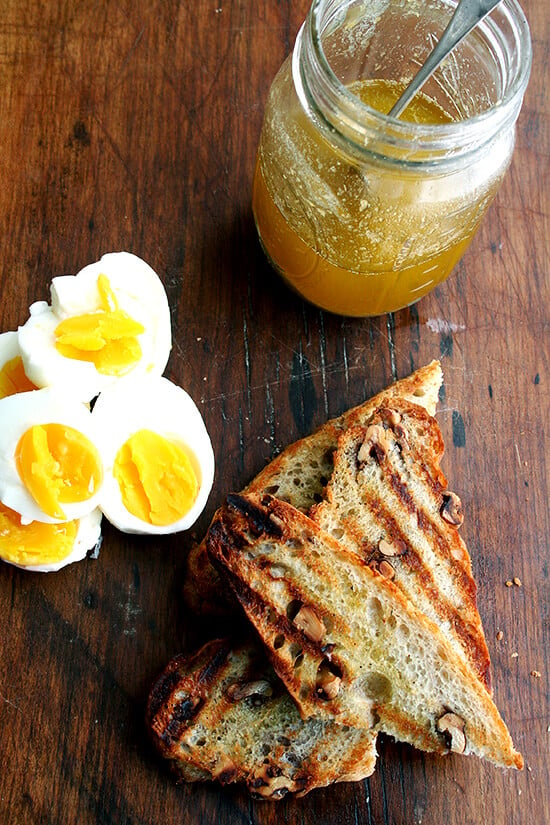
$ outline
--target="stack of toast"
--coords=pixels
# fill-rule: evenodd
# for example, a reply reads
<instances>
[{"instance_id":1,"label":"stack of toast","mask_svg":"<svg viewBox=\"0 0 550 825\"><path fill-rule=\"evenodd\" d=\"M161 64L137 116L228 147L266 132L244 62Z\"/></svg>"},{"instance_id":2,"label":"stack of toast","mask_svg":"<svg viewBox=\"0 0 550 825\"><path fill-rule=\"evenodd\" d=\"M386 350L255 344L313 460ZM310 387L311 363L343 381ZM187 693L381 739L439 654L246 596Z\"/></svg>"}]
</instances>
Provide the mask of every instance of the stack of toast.
<instances>
[{"instance_id":1,"label":"stack of toast","mask_svg":"<svg viewBox=\"0 0 550 825\"><path fill-rule=\"evenodd\" d=\"M175 657L151 689L146 718L155 745L182 779L244 783L255 796L277 799L292 791L301 796L316 787L368 777L375 768L377 735L380 731L427 751L475 754L502 766L521 768L523 763L491 697L489 654L476 604L476 591L468 551L458 532L464 518L459 497L449 489L439 465L444 450L441 433L434 417L442 378L440 364L434 361L282 451L241 493L230 495L215 515L205 539L190 552L184 593L194 612L228 617L237 610L246 617L252 633L249 638L213 640L192 656Z\"/></svg>"}]
</instances>

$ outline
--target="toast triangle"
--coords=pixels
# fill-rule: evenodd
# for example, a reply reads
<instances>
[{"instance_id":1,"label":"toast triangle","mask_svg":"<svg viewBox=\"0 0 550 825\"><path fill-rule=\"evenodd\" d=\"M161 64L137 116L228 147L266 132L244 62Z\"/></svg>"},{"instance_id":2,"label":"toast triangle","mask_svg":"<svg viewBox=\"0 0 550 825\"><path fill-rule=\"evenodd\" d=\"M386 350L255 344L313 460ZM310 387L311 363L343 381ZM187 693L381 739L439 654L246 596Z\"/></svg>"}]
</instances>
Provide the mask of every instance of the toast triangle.
<instances>
[{"instance_id":1,"label":"toast triangle","mask_svg":"<svg viewBox=\"0 0 550 825\"><path fill-rule=\"evenodd\" d=\"M309 513L316 522L380 572L390 577L412 603L443 629L458 654L466 657L482 682L490 689L490 658L476 602L476 590L469 553L459 532L463 519L462 507L458 496L448 489L447 480L439 467L444 448L441 432L435 419L424 409L407 401L396 400L375 410L367 425L352 427L341 434L333 460L333 470L322 501Z\"/></svg>"},{"instance_id":2,"label":"toast triangle","mask_svg":"<svg viewBox=\"0 0 550 825\"><path fill-rule=\"evenodd\" d=\"M258 631L274 667L304 716L335 720L340 724L382 731L427 751L473 753L502 766L522 768L523 762L489 694L466 659L459 657L439 627L410 603L400 589L293 506L268 495L249 494L229 497L226 506L220 510L208 534L208 552L225 573L248 619Z\"/></svg>"}]
</instances>

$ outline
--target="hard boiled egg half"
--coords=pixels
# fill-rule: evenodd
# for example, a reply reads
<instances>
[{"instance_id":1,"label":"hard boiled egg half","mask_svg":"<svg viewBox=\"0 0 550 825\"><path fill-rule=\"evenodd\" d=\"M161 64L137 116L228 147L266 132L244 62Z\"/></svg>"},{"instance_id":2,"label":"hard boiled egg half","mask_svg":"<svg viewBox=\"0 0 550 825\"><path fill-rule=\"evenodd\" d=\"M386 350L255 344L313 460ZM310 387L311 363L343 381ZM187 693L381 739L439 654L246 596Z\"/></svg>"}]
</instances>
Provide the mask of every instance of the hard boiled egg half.
<instances>
[{"instance_id":1,"label":"hard boiled egg half","mask_svg":"<svg viewBox=\"0 0 550 825\"><path fill-rule=\"evenodd\" d=\"M97 439L92 418L88 407L55 388L11 393L0 400L0 557L18 566L39 571L53 571L84 557L88 551L95 548L101 540L101 513L97 506L103 480L103 463L96 446Z\"/></svg>"},{"instance_id":2,"label":"hard boiled egg half","mask_svg":"<svg viewBox=\"0 0 550 825\"><path fill-rule=\"evenodd\" d=\"M107 519L120 530L130 533L164 534L186 529L194 523L205 506L214 479L214 456L212 446L201 415L193 400L182 388L162 376L126 376L101 393L93 408L92 417L101 436L101 452L104 468L104 478L99 505Z\"/></svg>"},{"instance_id":3,"label":"hard boiled egg half","mask_svg":"<svg viewBox=\"0 0 550 825\"><path fill-rule=\"evenodd\" d=\"M51 286L51 306L42 300L31 305L29 319L17 330L25 374L38 387L61 386L79 400L88 402L121 376L131 374L163 374L171 348L171 329L169 307L163 284L152 268L144 261L130 252L107 253L98 262L88 265L77 274L53 278Z\"/></svg>"}]
</instances>

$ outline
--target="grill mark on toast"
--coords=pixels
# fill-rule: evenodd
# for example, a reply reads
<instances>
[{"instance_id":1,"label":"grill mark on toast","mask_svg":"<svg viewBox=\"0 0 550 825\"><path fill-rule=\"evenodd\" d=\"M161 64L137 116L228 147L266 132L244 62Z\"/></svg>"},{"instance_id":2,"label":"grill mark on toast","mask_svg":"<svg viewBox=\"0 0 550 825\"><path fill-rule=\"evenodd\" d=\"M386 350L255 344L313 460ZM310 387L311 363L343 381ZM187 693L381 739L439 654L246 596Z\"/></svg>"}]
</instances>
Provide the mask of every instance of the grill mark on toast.
<instances>
[{"instance_id":1,"label":"grill mark on toast","mask_svg":"<svg viewBox=\"0 0 550 825\"><path fill-rule=\"evenodd\" d=\"M452 562L452 575L457 581L457 586L471 607L475 606L476 594L476 586L472 578L464 568L458 564L451 554L449 542L446 536L440 530L435 522L424 510L420 504L416 502L409 486L400 476L387 466L387 461L383 462L384 477L402 506L406 511L417 516L418 528L429 542L436 555L446 563Z\"/></svg>"},{"instance_id":2,"label":"grill mark on toast","mask_svg":"<svg viewBox=\"0 0 550 825\"><path fill-rule=\"evenodd\" d=\"M405 568L415 575L420 582L421 589L429 599L434 610L443 622L449 622L453 627L468 657L486 686L490 690L490 659L484 637L480 636L480 629L462 616L459 610L441 593L429 569L425 564L410 539L409 535L402 530L390 512L378 500L369 504L369 509L374 519L392 538L407 544L407 551L400 556L392 558L391 562L396 571L395 585L400 586L399 568ZM371 546L367 560L376 556L377 549ZM354 540L360 541L357 535Z\"/></svg>"},{"instance_id":3,"label":"grill mark on toast","mask_svg":"<svg viewBox=\"0 0 550 825\"><path fill-rule=\"evenodd\" d=\"M212 684L221 677L221 673L226 665L229 648L228 644L221 644L214 654L205 659L204 663L196 660L191 661L195 669L192 674L182 673L179 667L180 662L187 661L180 657L173 660L171 669L165 671L157 681L151 693L148 704L147 715L152 730L166 746L177 743L191 720L196 718Z\"/></svg>"},{"instance_id":4,"label":"grill mark on toast","mask_svg":"<svg viewBox=\"0 0 550 825\"><path fill-rule=\"evenodd\" d=\"M380 459L376 459L383 472L384 478L405 510L411 514L417 514L418 526L430 542L437 555L446 562L451 560L453 575L458 581L458 587L473 607L476 601L476 587L470 571L463 566L452 556L450 542L450 531L442 525L438 525L425 511L416 494L416 483L415 474L420 476L420 485L425 484L431 494L443 504L443 494L447 487L446 480L436 467L437 476L435 480L419 456L415 455L408 460L406 452L402 450L399 439L394 435L403 466L399 468L395 466L394 457L383 451ZM414 473L410 469L409 463L414 463ZM407 479L402 476L407 473ZM399 410L401 405L395 407Z\"/></svg>"},{"instance_id":5,"label":"grill mark on toast","mask_svg":"<svg viewBox=\"0 0 550 825\"><path fill-rule=\"evenodd\" d=\"M213 559L225 567L225 575L236 597L247 616L260 633L274 640L278 637L284 638L284 647L267 646L267 652L277 674L287 686L292 685L297 692L300 685L293 658L290 653L292 645L296 646L300 656L307 655L318 661L327 660L333 670L344 676L343 664L331 646L329 651L325 641L314 641L274 604L251 584L251 572L261 574L260 581L265 581L265 574L272 563L267 559L261 558L247 559L241 551L247 542L243 535L243 528L238 519L232 518L230 512L221 510L219 518L223 525L223 546L219 544L218 536L222 535L222 530L211 531L208 540L208 550ZM306 605L311 601L308 593L293 580L284 579L285 599L287 606L295 602ZM261 501L271 514L276 514L285 507L279 500L265 495ZM357 564L367 566L363 559L357 558ZM284 542L286 531L282 530L280 541ZM323 700L325 705L331 706L330 701ZM319 612L319 618L323 621L323 612ZM279 515L284 522L284 512Z\"/></svg>"},{"instance_id":6,"label":"grill mark on toast","mask_svg":"<svg viewBox=\"0 0 550 825\"><path fill-rule=\"evenodd\" d=\"M239 494L230 494L227 498L227 503L229 507L248 519L248 523L257 534L265 534L272 537L280 538L282 535L282 527L272 519L271 514L267 511L251 503L250 500Z\"/></svg>"}]
</instances>

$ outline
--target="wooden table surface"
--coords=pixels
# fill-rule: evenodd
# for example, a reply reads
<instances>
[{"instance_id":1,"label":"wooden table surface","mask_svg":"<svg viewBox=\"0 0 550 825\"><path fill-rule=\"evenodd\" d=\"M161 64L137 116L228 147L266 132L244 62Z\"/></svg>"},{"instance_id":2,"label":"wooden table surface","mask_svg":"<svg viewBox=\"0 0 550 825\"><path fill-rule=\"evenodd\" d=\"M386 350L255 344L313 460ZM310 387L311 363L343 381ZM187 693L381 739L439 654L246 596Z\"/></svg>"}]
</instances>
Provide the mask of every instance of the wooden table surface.
<instances>
[{"instance_id":1,"label":"wooden table surface","mask_svg":"<svg viewBox=\"0 0 550 825\"><path fill-rule=\"evenodd\" d=\"M0 822L12 825L162 825L166 823L350 825L541 825L550 821L548 667L549 632L547 427L549 415L549 171L550 131L549 18L546 3L525 0L534 42L534 69L519 122L515 157L504 184L469 251L447 282L413 308L371 320L337 318L308 306L282 286L267 265L256 239L250 205L252 171L266 93L307 11L307 0L276 2L269 0L0 0L0 279L2 332L25 322L30 302L48 298L51 277L76 271L109 251L126 249L146 259L162 277L171 305L174 345L166 374L188 390L201 408L213 442L218 467L211 497L195 531L165 538L135 538L105 526L100 559L83 561L56 574L34 574L0 565ZM148 744L143 721L144 700L156 672L206 628L185 614L181 598L185 554L227 492L241 488L281 447L436 356L442 360L446 387L438 417L447 445L443 468L466 508L464 528L479 588L479 605L492 658L496 701L527 764L524 772L503 772L474 758L429 756L389 741L381 742L378 768L370 780L335 787L275 803L251 801L245 792L208 785L177 786ZM522 586L504 586L514 576Z\"/></svg>"}]
</instances>

